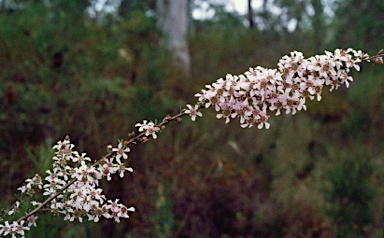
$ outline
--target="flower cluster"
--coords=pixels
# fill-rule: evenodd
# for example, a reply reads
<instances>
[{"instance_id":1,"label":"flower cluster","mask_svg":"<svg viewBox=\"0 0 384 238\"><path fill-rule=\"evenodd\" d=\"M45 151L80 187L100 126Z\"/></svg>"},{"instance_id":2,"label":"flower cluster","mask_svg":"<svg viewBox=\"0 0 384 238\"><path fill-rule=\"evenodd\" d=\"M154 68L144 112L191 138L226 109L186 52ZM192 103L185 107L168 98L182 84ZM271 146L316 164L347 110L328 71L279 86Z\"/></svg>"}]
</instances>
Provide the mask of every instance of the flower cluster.
<instances>
[{"instance_id":1,"label":"flower cluster","mask_svg":"<svg viewBox=\"0 0 384 238\"><path fill-rule=\"evenodd\" d=\"M7 236L15 237L19 236L24 237L25 235L25 230L30 230L30 228L27 224L27 226L24 225L25 221L23 220L20 222L15 221L12 223L7 222L9 221L5 221L4 225L2 224L0 224L0 236Z\"/></svg>"},{"instance_id":2,"label":"flower cluster","mask_svg":"<svg viewBox=\"0 0 384 238\"><path fill-rule=\"evenodd\" d=\"M32 179L27 179L24 185L18 189L22 195L33 195L36 188L43 189L43 195L49 198L55 196L47 205L48 209L54 214L64 214L64 220L73 221L77 219L81 222L84 217L96 222L102 217L113 219L117 222L122 218L129 218L128 213L136 210L132 207L129 208L115 200L116 201L109 200L102 194L102 190L99 186L99 179L106 178L111 181L111 175L119 173L120 177L124 176L125 171L133 172L132 168L126 166L122 163L120 158L127 159L127 154L130 150L124 143L120 142L117 148L112 148L110 154L94 164L88 163L92 160L84 154L73 150L74 145L70 143L69 137L62 142L58 142L53 148L55 151L53 169L47 171L47 175L44 183L39 175L35 175ZM26 220L17 221L10 223L6 220L4 224L0 224L0 235L24 236L24 230L28 230L32 226L36 226L36 222L37 216L31 215L26 218L28 224L24 224ZM19 210L20 202L16 202L12 209L8 213L8 215L16 214ZM34 201L31 204L37 208L42 204Z\"/></svg>"},{"instance_id":3,"label":"flower cluster","mask_svg":"<svg viewBox=\"0 0 384 238\"><path fill-rule=\"evenodd\" d=\"M105 204L106 198L102 193L102 189L98 187L100 179L106 177L109 182L112 174L119 173L122 178L125 171L133 172L132 168L126 168L119 158L128 159L126 152L131 151L123 143L119 143L117 148L111 149L116 154L109 159L105 157L94 165L85 162L91 159L84 153L81 154L72 150L74 146L69 140L65 140L59 143L53 148L57 150L54 157L55 162L53 171L46 171L50 175L45 178L47 182L44 186L44 195L50 195L58 192L70 180L75 178L76 182L71 185L60 195L51 201L50 208L52 212L56 214L61 213L65 215L64 219L72 221L75 219L82 221L83 216L87 215L89 220L93 220L97 222L101 216L108 218L113 218L117 221L121 218L128 218L127 211L134 211L134 208L129 208L116 202L109 201ZM75 168L67 165L71 162L78 164Z\"/></svg>"},{"instance_id":4,"label":"flower cluster","mask_svg":"<svg viewBox=\"0 0 384 238\"><path fill-rule=\"evenodd\" d=\"M260 130L262 127L269 128L268 117L269 119L268 111L275 111L277 116L283 111L294 114L302 109L306 110L305 102L307 98L321 100L321 95L324 85L329 85L331 91L344 84L348 87L353 78L348 75L351 68L360 69L358 63L368 59L368 55L352 49L344 50L337 49L333 53L325 51L325 55L319 55L306 59L301 52L294 51L288 56L282 57L278 64L278 69L267 69L259 66L255 68L251 68L242 75L236 76L228 74L225 79L220 78L214 83L208 86L199 93L195 95L199 100L198 106L205 107L214 107L218 113L216 117L225 119L227 124L232 118L239 118L241 127L252 127L255 123ZM197 114L196 110L198 107L194 108L190 107L187 111L194 121Z\"/></svg>"},{"instance_id":5,"label":"flower cluster","mask_svg":"<svg viewBox=\"0 0 384 238\"><path fill-rule=\"evenodd\" d=\"M35 189L37 188L42 189L42 179L39 174L35 174L35 175L32 179L28 179L24 182L27 182L21 187L17 189L20 190L22 194L32 195L35 193Z\"/></svg>"}]
</instances>

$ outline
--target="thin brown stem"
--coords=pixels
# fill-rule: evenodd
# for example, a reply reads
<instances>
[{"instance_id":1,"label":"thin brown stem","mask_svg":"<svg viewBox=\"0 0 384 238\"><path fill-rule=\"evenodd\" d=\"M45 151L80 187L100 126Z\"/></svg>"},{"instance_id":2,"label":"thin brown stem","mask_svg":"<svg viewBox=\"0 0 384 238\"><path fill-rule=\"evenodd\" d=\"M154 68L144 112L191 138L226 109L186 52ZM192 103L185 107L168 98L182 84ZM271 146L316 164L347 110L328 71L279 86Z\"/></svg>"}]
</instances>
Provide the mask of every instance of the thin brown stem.
<instances>
[{"instance_id":1,"label":"thin brown stem","mask_svg":"<svg viewBox=\"0 0 384 238\"><path fill-rule=\"evenodd\" d=\"M378 54L374 56L372 56L368 58L363 59L363 60L368 61L373 60L371 59L379 58L384 56L384 54Z\"/></svg>"}]
</instances>

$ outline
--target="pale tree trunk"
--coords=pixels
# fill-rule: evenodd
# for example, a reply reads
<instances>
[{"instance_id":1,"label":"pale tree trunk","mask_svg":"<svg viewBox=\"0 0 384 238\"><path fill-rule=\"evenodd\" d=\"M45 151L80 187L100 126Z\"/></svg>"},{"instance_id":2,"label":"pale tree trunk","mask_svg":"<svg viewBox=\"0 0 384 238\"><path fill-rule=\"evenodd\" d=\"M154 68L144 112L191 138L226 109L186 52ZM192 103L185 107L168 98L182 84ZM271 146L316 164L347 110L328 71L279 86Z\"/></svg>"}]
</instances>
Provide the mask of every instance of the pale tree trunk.
<instances>
[{"instance_id":1,"label":"pale tree trunk","mask_svg":"<svg viewBox=\"0 0 384 238\"><path fill-rule=\"evenodd\" d=\"M2 13L6 11L6 7L7 5L6 0L0 0L1 1L0 4L0 13Z\"/></svg>"},{"instance_id":2,"label":"pale tree trunk","mask_svg":"<svg viewBox=\"0 0 384 238\"><path fill-rule=\"evenodd\" d=\"M188 74L190 73L190 57L188 47L187 38L188 16L188 0L156 0L158 21L158 26L164 35L164 41L172 52L174 57L174 63L182 69Z\"/></svg>"}]
</instances>

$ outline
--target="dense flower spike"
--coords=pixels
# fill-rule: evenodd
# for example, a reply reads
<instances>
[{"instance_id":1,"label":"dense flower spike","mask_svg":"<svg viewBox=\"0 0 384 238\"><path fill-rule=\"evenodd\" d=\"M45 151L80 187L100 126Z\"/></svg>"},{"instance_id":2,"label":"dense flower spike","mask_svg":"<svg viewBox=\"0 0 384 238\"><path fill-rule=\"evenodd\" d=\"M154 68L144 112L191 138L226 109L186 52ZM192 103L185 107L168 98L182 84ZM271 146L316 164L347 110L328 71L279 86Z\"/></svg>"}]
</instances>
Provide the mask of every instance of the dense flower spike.
<instances>
[{"instance_id":1,"label":"dense flower spike","mask_svg":"<svg viewBox=\"0 0 384 238\"><path fill-rule=\"evenodd\" d=\"M228 74L225 79L220 79L203 89L202 92L195 95L198 99L198 105L205 107L214 107L217 112L217 118L221 118L225 119L227 124L231 119L238 118L242 127L251 127L255 124L260 128L269 128L268 117L269 119L268 111L274 111L277 116L283 111L293 114L303 109L306 110L305 102L307 98L321 100L321 95L324 85L329 85L331 91L344 84L348 87L350 82L353 80L348 74L351 68L360 69L358 64L364 60L368 60L368 55L352 49L344 50L337 49L333 53L326 51L324 55L317 55L311 58L305 59L302 53L297 51L291 52L289 56L282 57L278 64L278 69L268 69L260 67L251 68L242 75L236 76ZM197 114L196 107L189 106L187 112L194 120Z\"/></svg>"}]
</instances>

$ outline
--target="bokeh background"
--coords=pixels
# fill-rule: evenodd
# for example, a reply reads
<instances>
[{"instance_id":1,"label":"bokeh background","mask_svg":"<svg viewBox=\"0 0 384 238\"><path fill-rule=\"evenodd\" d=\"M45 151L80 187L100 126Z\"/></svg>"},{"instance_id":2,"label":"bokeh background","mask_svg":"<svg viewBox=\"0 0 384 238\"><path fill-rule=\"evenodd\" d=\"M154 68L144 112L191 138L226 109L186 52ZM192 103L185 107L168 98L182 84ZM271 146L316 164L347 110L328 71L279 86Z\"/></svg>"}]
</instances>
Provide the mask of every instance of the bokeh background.
<instances>
[{"instance_id":1,"label":"bokeh background","mask_svg":"<svg viewBox=\"0 0 384 238\"><path fill-rule=\"evenodd\" d=\"M185 65L176 63L174 56L179 49L169 47L166 29L158 23L169 16L158 10L161 4L173 4L172 1L148 0L0 0L0 205L7 208L15 199L16 190L25 179L50 168L52 155L51 147L68 134L78 150L84 152L96 160L106 153L106 144L117 144L117 139L126 139L136 123L144 120L161 120L167 115L178 113L186 104L195 102L194 94L226 73L240 74L257 65L274 68L281 57L293 50L302 51L308 57L329 50L352 47L374 54L384 47L384 0L252 0L237 0L249 7L242 12L235 12L232 1L189 0L180 13L187 17L186 34L182 36L190 62ZM105 220L95 224L91 222L64 222L62 217L55 217L48 213L38 218L38 227L31 230L26 237L384 237L384 68L363 63L361 72L353 73L354 81L349 89L342 88L330 94L325 88L322 102L308 102L308 110L294 115L272 116L270 130L242 129L236 121L227 124L216 119L212 110L203 111L204 117L192 123L187 117L179 123L170 125L155 140L133 146L126 165L134 167L134 172L121 179L116 174L111 182L103 183L106 195L136 207L130 218L118 224Z\"/></svg>"}]
</instances>

